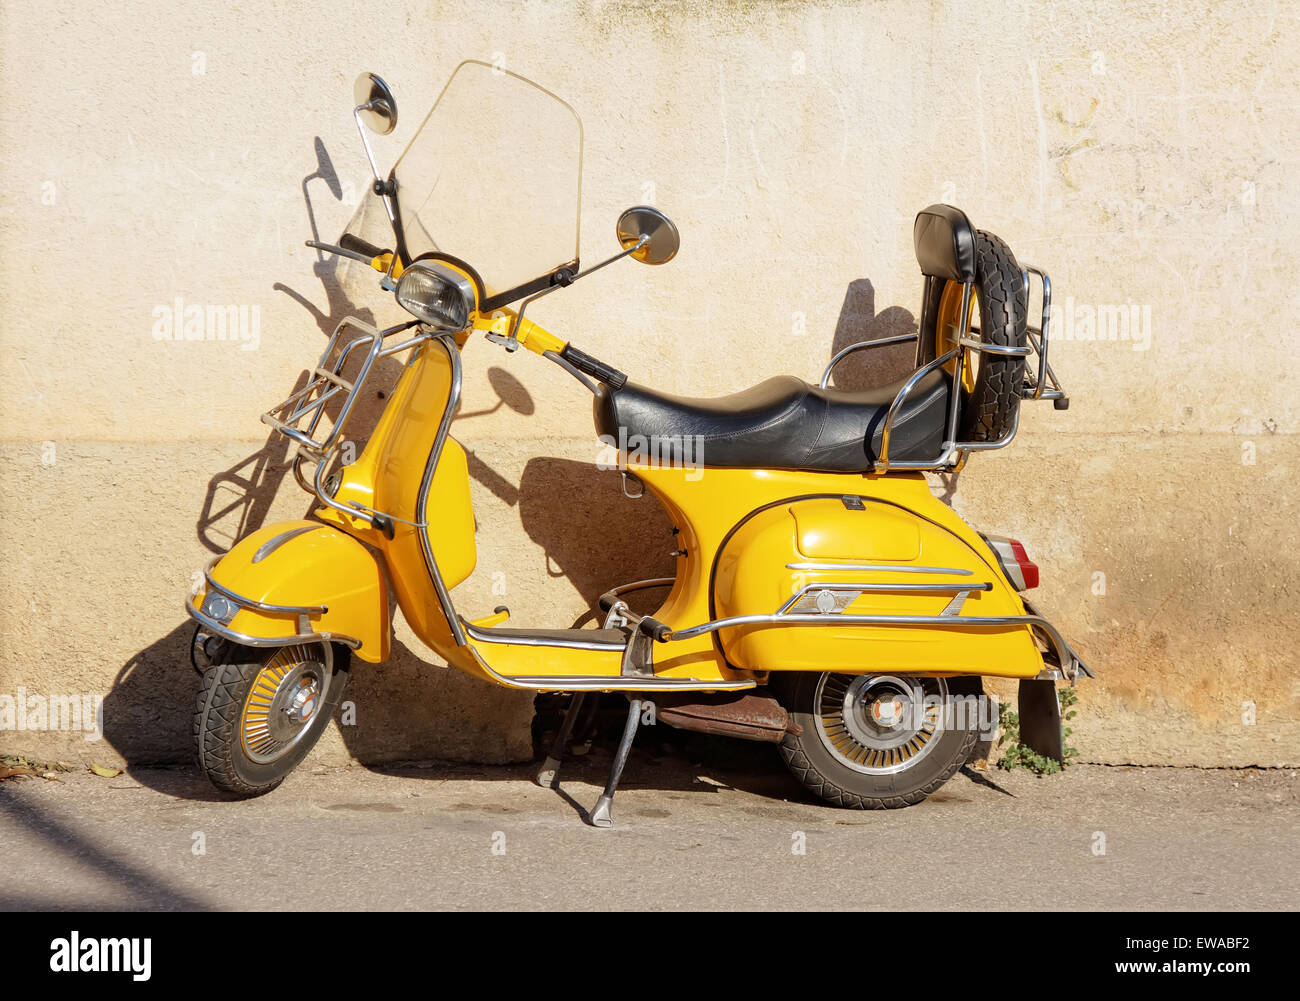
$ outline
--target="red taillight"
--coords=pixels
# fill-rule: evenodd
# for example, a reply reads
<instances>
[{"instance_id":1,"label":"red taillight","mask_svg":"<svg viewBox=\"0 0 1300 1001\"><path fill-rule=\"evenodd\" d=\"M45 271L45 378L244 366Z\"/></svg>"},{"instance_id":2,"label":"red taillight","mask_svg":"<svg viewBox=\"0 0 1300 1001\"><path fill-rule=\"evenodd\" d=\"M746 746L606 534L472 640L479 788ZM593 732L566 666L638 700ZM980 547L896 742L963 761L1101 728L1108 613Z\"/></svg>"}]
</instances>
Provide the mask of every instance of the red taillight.
<instances>
[{"instance_id":1,"label":"red taillight","mask_svg":"<svg viewBox=\"0 0 1300 1001\"><path fill-rule=\"evenodd\" d=\"M1009 582L1018 590L1023 590L1037 587L1039 583L1039 571L1037 565L1030 560L1023 545L1019 541L1007 537L991 535L982 535L995 554Z\"/></svg>"},{"instance_id":2,"label":"red taillight","mask_svg":"<svg viewBox=\"0 0 1300 1001\"><path fill-rule=\"evenodd\" d=\"M1037 588L1039 582L1039 567L1030 560L1022 544L1017 540L1009 539L1010 546L1013 558L1020 571L1023 581L1023 589Z\"/></svg>"}]
</instances>

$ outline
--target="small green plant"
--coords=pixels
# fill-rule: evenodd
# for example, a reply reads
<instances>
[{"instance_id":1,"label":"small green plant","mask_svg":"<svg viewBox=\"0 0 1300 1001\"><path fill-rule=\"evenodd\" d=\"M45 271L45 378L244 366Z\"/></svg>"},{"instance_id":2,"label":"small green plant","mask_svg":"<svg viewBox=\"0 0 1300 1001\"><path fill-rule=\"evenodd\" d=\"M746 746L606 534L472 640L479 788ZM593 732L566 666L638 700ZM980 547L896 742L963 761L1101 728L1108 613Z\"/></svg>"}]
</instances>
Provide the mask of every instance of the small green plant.
<instances>
[{"instance_id":1,"label":"small green plant","mask_svg":"<svg viewBox=\"0 0 1300 1001\"><path fill-rule=\"evenodd\" d=\"M1006 748L997 766L1005 771L1024 767L1040 776L1053 774L1062 770L1062 764L1053 759L1041 755L1020 743L1019 713L1004 708L1000 715L1002 733L997 746ZM1078 699L1077 692L1072 688L1058 688L1056 692L1061 711L1063 740L1062 738L1064 764L1068 765L1079 753L1067 743L1073 730L1066 724L1078 714L1073 708Z\"/></svg>"}]
</instances>

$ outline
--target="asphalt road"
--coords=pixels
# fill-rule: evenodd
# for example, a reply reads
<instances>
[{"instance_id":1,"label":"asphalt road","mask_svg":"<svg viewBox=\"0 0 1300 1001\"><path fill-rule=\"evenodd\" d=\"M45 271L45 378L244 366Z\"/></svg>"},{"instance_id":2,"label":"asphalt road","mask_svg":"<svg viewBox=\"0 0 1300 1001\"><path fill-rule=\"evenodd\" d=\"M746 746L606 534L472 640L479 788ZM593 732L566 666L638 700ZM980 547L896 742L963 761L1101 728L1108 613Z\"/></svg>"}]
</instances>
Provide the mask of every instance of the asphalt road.
<instances>
[{"instance_id":1,"label":"asphalt road","mask_svg":"<svg viewBox=\"0 0 1300 1001\"><path fill-rule=\"evenodd\" d=\"M141 769L109 780L87 773L0 783L0 909L514 909L1121 909L1295 909L1300 901L1300 782L1295 771L1220 771L1082 766L1042 779L1022 773L964 771L919 807L883 812L846 812L809 799L759 744L756 753L726 767L697 765L675 756L634 755L615 803L615 829L593 829L580 820L598 794L608 756L598 749L568 768L559 791L543 790L528 781L533 767L303 770L266 798L221 802L192 769Z\"/></svg>"}]
</instances>

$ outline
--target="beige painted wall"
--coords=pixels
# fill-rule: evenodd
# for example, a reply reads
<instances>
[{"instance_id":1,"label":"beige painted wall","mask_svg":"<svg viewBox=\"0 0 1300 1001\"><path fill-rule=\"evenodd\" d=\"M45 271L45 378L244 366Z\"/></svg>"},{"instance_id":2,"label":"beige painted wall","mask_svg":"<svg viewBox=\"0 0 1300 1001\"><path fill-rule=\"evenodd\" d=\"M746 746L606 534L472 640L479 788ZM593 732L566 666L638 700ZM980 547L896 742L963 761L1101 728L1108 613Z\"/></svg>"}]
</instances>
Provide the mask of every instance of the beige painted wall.
<instances>
[{"instance_id":1,"label":"beige painted wall","mask_svg":"<svg viewBox=\"0 0 1300 1001\"><path fill-rule=\"evenodd\" d=\"M275 4L273 9L11 2L0 8L0 349L0 693L105 694L105 742L64 733L0 732L0 747L85 759L178 760L188 755L192 689L180 602L196 567L260 521L305 511L256 415L284 395L336 320L353 309L396 317L392 303L315 265L305 193L323 239L334 238L354 212L368 172L350 119L351 79L363 68L378 71L396 87L404 118L378 155L390 164L460 58L497 59L564 95L583 115L587 135L582 237L589 263L613 247L612 221L625 205L651 200L673 215L685 237L678 260L659 270L623 264L537 306L535 319L643 380L681 393L720 394L786 371L814 379L836 346L907 327L921 295L910 243L911 216L930 201L952 201L1052 275L1076 336L1097 307L1132 304L1150 317L1136 340L1060 339L1052 356L1075 401L1067 414L1030 406L1010 450L976 459L958 481L952 503L978 527L1017 534L1044 569L1039 598L1101 675L1083 688L1075 739L1086 761L1240 765L1300 764L1300 682L1297 678L1296 352L1300 32L1290 4L788 3ZM668 568L667 520L649 504L622 500L615 475L586 472L596 453L584 392L552 366L478 342L467 351L466 414L493 408L492 367L522 382L530 416L502 409L466 418L454 432L473 453L481 561L456 598L471 615L506 600L520 625L568 624L605 586ZM354 673L358 723L323 743L317 760L448 757L501 762L527 755L530 698L467 680L428 660L403 626L392 664ZM259 343L156 341L154 309L176 302L258 307ZM340 199L319 174L317 139L339 179ZM905 351L855 379L902 370ZM578 516L580 538L562 532L561 518Z\"/></svg>"}]
</instances>

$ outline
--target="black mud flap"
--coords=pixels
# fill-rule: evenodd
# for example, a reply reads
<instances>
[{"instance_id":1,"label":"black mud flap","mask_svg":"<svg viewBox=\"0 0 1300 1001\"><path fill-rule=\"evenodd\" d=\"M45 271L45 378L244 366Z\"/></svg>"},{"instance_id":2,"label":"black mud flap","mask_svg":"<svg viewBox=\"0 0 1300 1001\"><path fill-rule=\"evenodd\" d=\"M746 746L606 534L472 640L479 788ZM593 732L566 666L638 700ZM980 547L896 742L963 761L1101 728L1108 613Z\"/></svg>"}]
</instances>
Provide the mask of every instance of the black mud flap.
<instances>
[{"instance_id":1,"label":"black mud flap","mask_svg":"<svg viewBox=\"0 0 1300 1001\"><path fill-rule=\"evenodd\" d=\"M1020 743L1043 756L1064 764L1062 723L1056 691L1056 682L1051 680L1022 679L1019 683L1018 711L1019 715Z\"/></svg>"}]
</instances>

